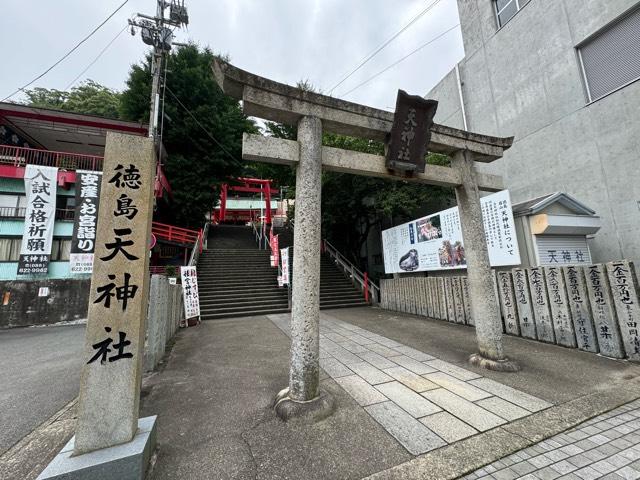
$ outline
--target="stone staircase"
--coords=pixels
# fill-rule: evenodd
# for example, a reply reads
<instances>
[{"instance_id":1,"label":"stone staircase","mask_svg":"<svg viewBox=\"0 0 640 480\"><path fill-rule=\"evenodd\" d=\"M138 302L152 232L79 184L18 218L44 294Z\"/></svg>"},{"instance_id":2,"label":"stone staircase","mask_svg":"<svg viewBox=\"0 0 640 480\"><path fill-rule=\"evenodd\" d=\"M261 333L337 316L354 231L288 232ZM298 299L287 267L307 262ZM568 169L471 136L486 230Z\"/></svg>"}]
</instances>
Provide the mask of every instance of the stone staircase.
<instances>
[{"instance_id":1,"label":"stone staircase","mask_svg":"<svg viewBox=\"0 0 640 480\"><path fill-rule=\"evenodd\" d=\"M198 277L201 313L202 320L255 315L262 315L288 312L288 289L277 287L277 269L270 266L269 251L257 249L251 228L242 226L220 225L211 228L208 242L209 248L201 253L198 263ZM321 308L341 308L367 305L361 294L324 254L321 261Z\"/></svg>"}]
</instances>

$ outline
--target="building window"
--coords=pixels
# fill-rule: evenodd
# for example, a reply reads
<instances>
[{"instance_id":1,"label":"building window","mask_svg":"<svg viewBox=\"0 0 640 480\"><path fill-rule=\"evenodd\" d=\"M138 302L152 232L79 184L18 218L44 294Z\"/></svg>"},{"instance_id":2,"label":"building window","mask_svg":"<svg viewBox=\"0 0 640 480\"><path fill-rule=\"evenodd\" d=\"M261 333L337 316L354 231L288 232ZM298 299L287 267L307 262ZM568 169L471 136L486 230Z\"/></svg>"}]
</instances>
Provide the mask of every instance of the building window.
<instances>
[{"instance_id":1,"label":"building window","mask_svg":"<svg viewBox=\"0 0 640 480\"><path fill-rule=\"evenodd\" d=\"M577 47L583 73L587 95L589 102L594 101L639 79L640 75L640 16L640 9L636 8Z\"/></svg>"},{"instance_id":2,"label":"building window","mask_svg":"<svg viewBox=\"0 0 640 480\"><path fill-rule=\"evenodd\" d=\"M17 262L19 258L22 240L22 237L16 237L10 238L6 237L4 238L0 238L0 262ZM52 243L50 261L69 261L71 243L71 239L53 238Z\"/></svg>"},{"instance_id":3,"label":"building window","mask_svg":"<svg viewBox=\"0 0 640 480\"><path fill-rule=\"evenodd\" d=\"M6 238L0 238L0 261L18 261L21 244L21 238Z\"/></svg>"},{"instance_id":4,"label":"building window","mask_svg":"<svg viewBox=\"0 0 640 480\"><path fill-rule=\"evenodd\" d=\"M496 13L498 25L500 28L504 26L524 5L531 0L495 0L494 2Z\"/></svg>"}]
</instances>

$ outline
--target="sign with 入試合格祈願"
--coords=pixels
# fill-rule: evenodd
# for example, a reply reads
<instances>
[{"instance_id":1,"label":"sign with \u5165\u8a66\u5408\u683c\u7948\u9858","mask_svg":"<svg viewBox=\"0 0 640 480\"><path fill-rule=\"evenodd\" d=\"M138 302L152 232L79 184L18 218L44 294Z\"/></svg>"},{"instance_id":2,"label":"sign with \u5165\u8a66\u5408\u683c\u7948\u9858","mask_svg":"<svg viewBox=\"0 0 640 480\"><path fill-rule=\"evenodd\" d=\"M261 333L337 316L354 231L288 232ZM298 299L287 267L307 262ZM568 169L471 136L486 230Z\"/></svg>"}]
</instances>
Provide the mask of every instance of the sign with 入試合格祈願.
<instances>
[{"instance_id":1,"label":"sign with \u5165\u8a66\u5408\u683c\u7948\u9858","mask_svg":"<svg viewBox=\"0 0 640 480\"><path fill-rule=\"evenodd\" d=\"M71 274L90 274L93 270L93 263L99 206L102 172L77 170L76 174L75 211L73 234L69 260Z\"/></svg>"},{"instance_id":2,"label":"sign with \u5165\u8a66\u5408\u683c\u7948\u9858","mask_svg":"<svg viewBox=\"0 0 640 480\"><path fill-rule=\"evenodd\" d=\"M467 268L458 207L454 207L383 231L382 235L385 273L397 273ZM491 266L507 266L520 264L520 257L510 199L508 190L504 190L481 198L484 227Z\"/></svg>"},{"instance_id":3,"label":"sign with \u5165\u8a66\u5408\u683c\u7948\u9858","mask_svg":"<svg viewBox=\"0 0 640 480\"><path fill-rule=\"evenodd\" d=\"M386 168L403 175L411 175L415 173L424 173L425 169L427 149L431 136L431 129L438 104L436 100L427 100L419 96L407 94L404 90L398 90L393 125L388 137L386 156Z\"/></svg>"},{"instance_id":4,"label":"sign with \u5165\u8a66\u5408\u683c\u7948\u9858","mask_svg":"<svg viewBox=\"0 0 640 480\"><path fill-rule=\"evenodd\" d=\"M27 206L25 216L23 236L17 271L18 275L47 274L50 260L56 209L57 167L36 166L30 164L26 166L24 179L27 198Z\"/></svg>"}]
</instances>

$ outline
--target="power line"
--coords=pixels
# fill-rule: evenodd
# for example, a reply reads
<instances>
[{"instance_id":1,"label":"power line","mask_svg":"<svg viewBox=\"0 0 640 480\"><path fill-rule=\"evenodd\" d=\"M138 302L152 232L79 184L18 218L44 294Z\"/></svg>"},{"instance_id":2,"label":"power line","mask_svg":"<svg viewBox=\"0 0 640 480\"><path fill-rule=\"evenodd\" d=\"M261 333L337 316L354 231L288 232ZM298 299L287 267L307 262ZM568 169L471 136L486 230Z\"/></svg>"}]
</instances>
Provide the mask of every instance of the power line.
<instances>
[{"instance_id":1,"label":"power line","mask_svg":"<svg viewBox=\"0 0 640 480\"><path fill-rule=\"evenodd\" d=\"M348 95L359 88L363 86L403 61L434 42L459 26L459 23L445 31L440 34L411 52L398 60L377 73L370 77L353 88L340 96L340 97L344 97Z\"/></svg>"},{"instance_id":2,"label":"power line","mask_svg":"<svg viewBox=\"0 0 640 480\"><path fill-rule=\"evenodd\" d=\"M41 78L63 61L69 56L91 37L114 16L129 0L124 0L124 2L118 7L101 23L62 57L50 67L42 73L26 84L19 88L11 94L3 99L2 102L7 100L19 92L23 90Z\"/></svg>"},{"instance_id":3,"label":"power line","mask_svg":"<svg viewBox=\"0 0 640 480\"><path fill-rule=\"evenodd\" d=\"M68 84L64 89L65 91L70 89L68 88L75 84L77 80L87 72L102 56L129 26L125 25L123 29L105 46L89 65Z\"/></svg>"},{"instance_id":4,"label":"power line","mask_svg":"<svg viewBox=\"0 0 640 480\"><path fill-rule=\"evenodd\" d=\"M165 84L165 89L182 107L200 127L207 135L207 136L217 144L223 152L227 154L232 160L237 161L237 160L217 139L211 134L209 130L205 128L202 124L188 108L182 102L169 87Z\"/></svg>"},{"instance_id":5,"label":"power line","mask_svg":"<svg viewBox=\"0 0 640 480\"><path fill-rule=\"evenodd\" d=\"M414 17L403 27L396 33L371 53L364 58L356 67L329 90L330 95L337 87L343 83L367 63L400 35L409 28L421 18L437 4L442 0L435 0L433 3Z\"/></svg>"}]
</instances>

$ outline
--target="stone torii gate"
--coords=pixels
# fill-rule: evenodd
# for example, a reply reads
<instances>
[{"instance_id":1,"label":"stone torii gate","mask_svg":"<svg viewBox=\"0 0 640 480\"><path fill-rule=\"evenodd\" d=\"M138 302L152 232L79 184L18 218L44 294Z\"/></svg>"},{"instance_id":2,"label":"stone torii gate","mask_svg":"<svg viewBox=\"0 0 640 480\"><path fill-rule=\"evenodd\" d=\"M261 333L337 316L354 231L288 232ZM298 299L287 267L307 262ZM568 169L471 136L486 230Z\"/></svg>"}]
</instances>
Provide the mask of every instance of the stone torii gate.
<instances>
[{"instance_id":1,"label":"stone torii gate","mask_svg":"<svg viewBox=\"0 0 640 480\"><path fill-rule=\"evenodd\" d=\"M469 358L472 364L495 370L514 371L519 367L505 356L502 340L502 325L493 285L481 209L479 191L500 191L503 187L501 177L478 172L474 166L475 162L491 162L501 157L512 144L513 138L498 138L468 132L436 124L432 126L428 151L450 155L451 167L428 165L424 173L416 173L410 177L398 177L386 169L384 157L375 155L322 146L323 131L385 142L395 118L393 113L302 90L249 73L217 58L211 65L215 79L225 93L242 101L245 114L298 127L297 141L244 133L243 141L243 158L248 160L297 166L292 299L290 376L288 389L283 390L276 398L276 411L283 418L310 414L315 418L330 411L331 399L319 389L319 300L321 221L321 169L360 175L389 178L455 188L466 255L472 315L475 320L478 351Z\"/></svg>"}]
</instances>

